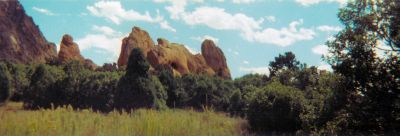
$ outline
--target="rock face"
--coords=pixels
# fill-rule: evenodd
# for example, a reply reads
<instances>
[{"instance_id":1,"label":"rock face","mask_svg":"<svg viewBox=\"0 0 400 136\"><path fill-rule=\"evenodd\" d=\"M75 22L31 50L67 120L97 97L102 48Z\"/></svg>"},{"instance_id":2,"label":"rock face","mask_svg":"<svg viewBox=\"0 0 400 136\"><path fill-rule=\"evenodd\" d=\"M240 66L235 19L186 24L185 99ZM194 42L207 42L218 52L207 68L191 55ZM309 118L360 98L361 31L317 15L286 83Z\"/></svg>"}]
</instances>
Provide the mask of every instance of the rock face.
<instances>
[{"instance_id":1,"label":"rock face","mask_svg":"<svg viewBox=\"0 0 400 136\"><path fill-rule=\"evenodd\" d=\"M143 51L145 56L147 56L147 52L150 51L154 44L152 40L147 32L142 30L138 27L134 27L132 30L132 31L129 36L123 39L122 44L120 56L118 60L118 66L124 66L127 64L130 53L132 49L137 48L141 48Z\"/></svg>"},{"instance_id":2,"label":"rock face","mask_svg":"<svg viewBox=\"0 0 400 136\"><path fill-rule=\"evenodd\" d=\"M58 58L60 63L64 64L67 63L72 60L77 60L82 62L85 60L83 56L80 53L80 51L78 45L74 42L72 37L69 35L67 34L63 36L60 45L60 50L58 54Z\"/></svg>"},{"instance_id":3,"label":"rock face","mask_svg":"<svg viewBox=\"0 0 400 136\"><path fill-rule=\"evenodd\" d=\"M206 63L205 59L200 55L196 56L191 54L183 45L175 44L177 43L171 43L173 44L165 45L160 45L153 48L147 54L147 59L152 66L157 70L160 70L159 67L165 68L165 67L173 69L174 75L179 75L191 73L198 74L203 74L214 75L215 73Z\"/></svg>"},{"instance_id":4,"label":"rock face","mask_svg":"<svg viewBox=\"0 0 400 136\"><path fill-rule=\"evenodd\" d=\"M96 64L94 64L92 60L88 59L85 59L80 53L80 51L78 45L74 42L72 37L69 35L67 34L63 36L60 45L60 50L58 54L58 60L61 64L65 64L73 60L76 60L82 62L87 68L94 69L97 67Z\"/></svg>"},{"instance_id":5,"label":"rock face","mask_svg":"<svg viewBox=\"0 0 400 136\"><path fill-rule=\"evenodd\" d=\"M218 48L212 40L207 40L203 41L201 49L202 50L202 54L206 61L209 66L215 71L218 76L225 78L231 78L230 76L230 72L228 68L224 54L220 48Z\"/></svg>"},{"instance_id":6,"label":"rock face","mask_svg":"<svg viewBox=\"0 0 400 136\"><path fill-rule=\"evenodd\" d=\"M50 61L55 60L57 56L55 45L53 43L49 43L44 37L40 31L37 25L35 24L30 16L26 15L24 10L21 4L16 0L2 0L0 3L0 60L8 60L13 62L26 64L29 63L44 63Z\"/></svg>"},{"instance_id":7,"label":"rock face","mask_svg":"<svg viewBox=\"0 0 400 136\"><path fill-rule=\"evenodd\" d=\"M128 37L124 38L122 43L120 56L118 60L118 67L126 67L128 59L130 53L133 48L141 48L145 56L151 65L151 70L160 70L163 68L171 68L176 76L190 73L194 74L198 74L217 75L223 78L230 78L229 70L226 64L226 60L222 51L210 40L205 41L202 46L202 52L207 54L207 57L200 54L194 55L189 52L183 45L175 43L171 43L167 40L161 38L157 39L158 45L155 45L147 32L137 27L133 27L132 31ZM217 59L215 60L207 60L209 59Z\"/></svg>"}]
</instances>

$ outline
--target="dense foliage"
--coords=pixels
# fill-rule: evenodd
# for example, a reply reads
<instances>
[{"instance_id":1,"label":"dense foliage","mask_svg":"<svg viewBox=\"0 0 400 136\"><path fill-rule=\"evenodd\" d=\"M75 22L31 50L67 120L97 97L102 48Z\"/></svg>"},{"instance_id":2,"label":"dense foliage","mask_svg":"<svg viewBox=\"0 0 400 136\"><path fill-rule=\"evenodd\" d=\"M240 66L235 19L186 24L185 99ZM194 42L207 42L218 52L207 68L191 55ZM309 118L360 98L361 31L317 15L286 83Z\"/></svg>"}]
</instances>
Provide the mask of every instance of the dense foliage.
<instances>
[{"instance_id":1,"label":"dense foliage","mask_svg":"<svg viewBox=\"0 0 400 136\"><path fill-rule=\"evenodd\" d=\"M115 105L117 108L129 110L134 109L146 107L147 108L156 108L160 109L165 108L166 104L167 95L164 88L160 82L157 78L151 76L148 71L149 71L150 66L146 59L145 59L141 49L135 47L132 52L129 58L128 64L125 75L121 77L120 81L119 81L117 90L115 94Z\"/></svg>"},{"instance_id":2,"label":"dense foliage","mask_svg":"<svg viewBox=\"0 0 400 136\"><path fill-rule=\"evenodd\" d=\"M250 104L248 114L249 123L253 126L253 129L257 130L261 130L269 132L277 131L278 132L294 132L302 128L302 121L301 117L307 112L305 105L307 105L307 101L305 100L304 96L301 91L297 89L292 87L288 87L283 85L278 82L272 82L257 93L255 98Z\"/></svg>"},{"instance_id":3,"label":"dense foliage","mask_svg":"<svg viewBox=\"0 0 400 136\"><path fill-rule=\"evenodd\" d=\"M343 83L344 87L340 90L337 90L337 97L343 97L340 106L337 110L331 112L335 112L334 119L327 124L334 124L339 127L329 128L335 131L340 131L343 133L365 133L384 134L397 133L400 128L400 64L399 60L400 32L400 5L398 1L394 0L384 0L380 1L368 0L360 0L349 3L346 7L341 9L338 15L345 28L335 36L334 40L327 43L330 49L330 55L325 58L332 64L334 72L344 77Z\"/></svg>"},{"instance_id":4,"label":"dense foliage","mask_svg":"<svg viewBox=\"0 0 400 136\"><path fill-rule=\"evenodd\" d=\"M8 70L6 66L4 65L6 64L1 63L0 66L0 103L4 103L10 96L11 91L10 90L11 86L10 88L10 75Z\"/></svg>"},{"instance_id":5,"label":"dense foliage","mask_svg":"<svg viewBox=\"0 0 400 136\"><path fill-rule=\"evenodd\" d=\"M333 40L327 42L329 53L323 58L332 65L333 72L321 70L314 66L308 66L296 59L295 53L289 52L281 54L268 64L271 75L248 75L232 80L228 80L213 76L188 74L180 76L173 76L173 70L169 68L157 68L158 72L152 71L140 49L134 49L129 58L126 70L121 70L114 64L106 64L95 71L86 69L80 62L71 62L65 65L35 65L29 66L7 63L0 63L0 103L10 100L23 100L25 107L32 109L69 105L76 109L91 109L106 112L116 109L131 111L140 108L153 108L157 109L176 108L192 108L199 110L210 108L248 119L251 129L258 133L265 134L295 134L336 135L369 134L397 134L400 129L400 64L399 60L400 42L400 15L400 3L393 0L374 1L370 0L360 0L351 2L340 10L338 15L345 28L337 34Z\"/></svg>"}]
</instances>

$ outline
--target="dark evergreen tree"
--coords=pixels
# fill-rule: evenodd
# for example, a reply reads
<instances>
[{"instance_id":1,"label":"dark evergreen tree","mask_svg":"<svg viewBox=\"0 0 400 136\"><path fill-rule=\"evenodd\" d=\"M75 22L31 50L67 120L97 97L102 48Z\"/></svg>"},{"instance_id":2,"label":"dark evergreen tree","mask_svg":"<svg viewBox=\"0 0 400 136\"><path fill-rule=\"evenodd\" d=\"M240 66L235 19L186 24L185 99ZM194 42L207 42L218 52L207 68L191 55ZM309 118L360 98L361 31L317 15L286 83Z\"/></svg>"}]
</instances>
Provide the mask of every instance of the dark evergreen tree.
<instances>
[{"instance_id":1,"label":"dark evergreen tree","mask_svg":"<svg viewBox=\"0 0 400 136\"><path fill-rule=\"evenodd\" d=\"M0 63L0 104L6 102L10 96L11 90L11 77L7 67L4 63Z\"/></svg>"},{"instance_id":2,"label":"dark evergreen tree","mask_svg":"<svg viewBox=\"0 0 400 136\"><path fill-rule=\"evenodd\" d=\"M115 96L115 106L120 109L130 110L140 108L165 108L165 102L167 96L163 95L165 90L156 85L150 75L149 72L150 65L145 58L140 48L136 48L132 50L132 51L129 57L126 72L124 76L119 81L117 90Z\"/></svg>"}]
</instances>

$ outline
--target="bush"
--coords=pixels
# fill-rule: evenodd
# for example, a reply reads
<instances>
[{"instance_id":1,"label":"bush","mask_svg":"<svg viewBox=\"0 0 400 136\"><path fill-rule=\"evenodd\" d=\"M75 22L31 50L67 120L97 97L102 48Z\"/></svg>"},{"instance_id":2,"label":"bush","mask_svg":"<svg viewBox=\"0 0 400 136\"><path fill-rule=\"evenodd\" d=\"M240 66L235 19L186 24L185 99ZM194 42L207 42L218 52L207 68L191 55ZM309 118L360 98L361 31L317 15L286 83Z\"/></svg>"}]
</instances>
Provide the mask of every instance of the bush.
<instances>
[{"instance_id":1,"label":"bush","mask_svg":"<svg viewBox=\"0 0 400 136\"><path fill-rule=\"evenodd\" d=\"M240 90L239 89L235 90L233 94L230 99L229 110L228 110L230 113L232 115L244 117L248 115L247 114L249 107L250 103L256 98L257 93L260 92L261 89L256 87L252 85L247 85L241 88L244 88Z\"/></svg>"},{"instance_id":2,"label":"bush","mask_svg":"<svg viewBox=\"0 0 400 136\"><path fill-rule=\"evenodd\" d=\"M292 87L285 86L275 81L274 81L268 85L264 88L257 94L255 99L251 103L248 112L248 119L250 124L253 129L257 131L278 132L278 133L285 132L295 132L298 130L302 129L302 117L306 114L307 110L305 106L307 102L304 97L300 90Z\"/></svg>"}]
</instances>

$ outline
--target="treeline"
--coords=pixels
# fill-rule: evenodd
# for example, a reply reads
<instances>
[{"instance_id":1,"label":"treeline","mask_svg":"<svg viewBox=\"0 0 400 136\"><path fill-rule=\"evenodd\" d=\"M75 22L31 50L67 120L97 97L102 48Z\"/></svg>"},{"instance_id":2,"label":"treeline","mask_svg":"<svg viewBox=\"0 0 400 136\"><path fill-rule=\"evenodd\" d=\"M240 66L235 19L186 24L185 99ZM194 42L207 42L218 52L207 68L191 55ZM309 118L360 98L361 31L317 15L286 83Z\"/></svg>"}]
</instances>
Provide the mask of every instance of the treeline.
<instances>
[{"instance_id":1,"label":"treeline","mask_svg":"<svg viewBox=\"0 0 400 136\"><path fill-rule=\"evenodd\" d=\"M319 70L313 66L309 67L305 64L299 62L293 53L289 52L278 56L269 64L271 75L247 75L234 80L229 80L203 75L184 75L180 77L174 77L171 69L167 68L163 71L150 73L148 63L139 49L134 49L131 54L126 71L113 68L106 70L102 67L96 71L86 69L84 65L78 61L73 61L65 65L51 65L47 64L33 65L24 65L5 62L0 63L0 94L2 102L9 100L16 101L23 101L25 109L54 108L60 106L70 105L76 109L91 109L105 113L114 110L122 110L129 111L141 108L165 109L170 108L193 108L199 110L210 108L236 116L242 117L248 120L253 132L265 134L314 134L318 135L325 134L366 134L375 133L380 134L397 133L398 118L388 123L381 123L390 127L383 131L376 127L356 130L350 128L359 126L350 124L366 118L357 118L364 114L379 113L388 111L375 111L369 107L374 106L379 101L370 101L367 106L357 108L369 108L370 112L356 111L349 109L355 103L349 104L348 77L342 76L342 74ZM400 113L397 109L388 107L380 107L392 112L393 116L398 117ZM356 99L365 101L370 98L365 95L361 95ZM368 131L375 128L375 132ZM388 102L388 105L397 104Z\"/></svg>"},{"instance_id":2,"label":"treeline","mask_svg":"<svg viewBox=\"0 0 400 136\"><path fill-rule=\"evenodd\" d=\"M173 77L172 69L166 68L162 71L154 73L149 72L150 65L144 57L140 49L133 49L126 70L110 69L101 68L96 71L86 69L84 65L78 61L73 61L63 66L44 64L30 66L10 63L0 63L0 74L2 86L1 90L3 101L9 98L15 101L23 101L26 109L52 108L69 105L76 109L86 109L90 108L96 111L107 112L114 110L122 110L129 111L141 108L163 109L170 108L192 108L200 110L204 108L212 108L218 111L229 113L233 116L239 116L248 119L252 128L256 132L290 133L299 132L308 133L317 130L321 117L331 109L332 104L328 102L340 78L329 72L320 71L313 67L308 67L304 64L300 64L291 52L279 56L270 64L272 76L256 75L249 75L233 80L227 80L217 77L202 75L184 75L180 77Z\"/></svg>"},{"instance_id":3,"label":"treeline","mask_svg":"<svg viewBox=\"0 0 400 136\"><path fill-rule=\"evenodd\" d=\"M134 49L129 58L127 69L120 71L109 64L97 71L86 70L83 65L78 62L72 62L64 66L42 64L29 66L7 63L0 63L0 103L10 99L23 101L26 108L30 109L47 108L65 105L71 105L75 108L91 108L98 111L107 112L115 109L128 111L140 108L152 108L156 109L175 108L194 108L200 110L204 107L211 107L218 111L226 112L234 116L238 116L248 119L252 132L273 135L277 134L320 135L358 135L362 134L373 135L398 135L400 128L400 63L399 59L400 47L400 6L397 1L389 0L376 1L370 0L361 0L351 2L340 10L338 15L340 20L344 25L344 29L334 36L334 40L327 42L329 53L323 59L332 66L333 72L321 71L298 61L293 53L289 52L279 55L269 65L270 75L249 75L233 80L226 80L216 77L201 75L184 75L180 77L174 77L170 68L166 68L161 72L150 73L148 63L139 49Z\"/></svg>"},{"instance_id":4,"label":"treeline","mask_svg":"<svg viewBox=\"0 0 400 136\"><path fill-rule=\"evenodd\" d=\"M108 112L115 109L128 111L140 108L152 108L156 109L175 108L194 108L200 110L205 107L211 107L220 111L226 111L229 106L230 93L234 86L233 81L204 75L194 75L188 74L181 77L173 77L172 70L167 68L163 71L154 73L149 71L150 65L144 57L141 50L137 48L132 51L126 70L120 70L108 64L94 71L87 69L80 61L73 61L64 65L49 64L29 65L13 64L9 62L0 62L1 94L2 102L7 100L20 101L24 101L24 107L28 109L50 108L55 107L69 105L77 109L85 109L89 108L103 112Z\"/></svg>"}]
</instances>

